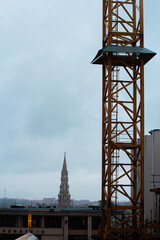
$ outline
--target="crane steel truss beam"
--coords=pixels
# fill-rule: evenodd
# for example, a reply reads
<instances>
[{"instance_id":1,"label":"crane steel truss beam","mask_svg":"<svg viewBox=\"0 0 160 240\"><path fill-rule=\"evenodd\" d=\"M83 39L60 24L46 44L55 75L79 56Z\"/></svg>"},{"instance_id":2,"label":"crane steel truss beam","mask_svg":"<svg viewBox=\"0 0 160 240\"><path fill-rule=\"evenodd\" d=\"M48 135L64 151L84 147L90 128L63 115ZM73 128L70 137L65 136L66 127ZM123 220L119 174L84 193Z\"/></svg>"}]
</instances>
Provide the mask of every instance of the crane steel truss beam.
<instances>
[{"instance_id":1,"label":"crane steel truss beam","mask_svg":"<svg viewBox=\"0 0 160 240\"><path fill-rule=\"evenodd\" d=\"M101 49L92 63L103 65L102 88L102 217L100 234L102 239L120 239L134 239L143 235L144 229L144 65L148 60L156 54L143 48L143 0L103 0L103 49ZM115 197L124 201L123 206L119 206L117 201L114 200ZM115 71L118 72L118 76L115 77ZM142 52L138 51L142 48Z\"/></svg>"}]
</instances>

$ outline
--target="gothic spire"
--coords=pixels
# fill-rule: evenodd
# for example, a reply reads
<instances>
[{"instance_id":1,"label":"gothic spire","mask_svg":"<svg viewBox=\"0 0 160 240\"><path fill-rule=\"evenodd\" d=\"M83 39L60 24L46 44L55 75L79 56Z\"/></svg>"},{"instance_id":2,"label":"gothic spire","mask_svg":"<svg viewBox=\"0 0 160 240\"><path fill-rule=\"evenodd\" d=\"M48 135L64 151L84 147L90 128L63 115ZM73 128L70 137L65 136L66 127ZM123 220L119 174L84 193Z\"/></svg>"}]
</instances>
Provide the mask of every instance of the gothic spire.
<instances>
[{"instance_id":1,"label":"gothic spire","mask_svg":"<svg viewBox=\"0 0 160 240\"><path fill-rule=\"evenodd\" d=\"M60 191L58 197L58 206L62 208L65 208L70 207L70 195L69 191L68 176L67 166L66 157L66 151L64 154L64 158L63 167L61 173L61 178Z\"/></svg>"}]
</instances>

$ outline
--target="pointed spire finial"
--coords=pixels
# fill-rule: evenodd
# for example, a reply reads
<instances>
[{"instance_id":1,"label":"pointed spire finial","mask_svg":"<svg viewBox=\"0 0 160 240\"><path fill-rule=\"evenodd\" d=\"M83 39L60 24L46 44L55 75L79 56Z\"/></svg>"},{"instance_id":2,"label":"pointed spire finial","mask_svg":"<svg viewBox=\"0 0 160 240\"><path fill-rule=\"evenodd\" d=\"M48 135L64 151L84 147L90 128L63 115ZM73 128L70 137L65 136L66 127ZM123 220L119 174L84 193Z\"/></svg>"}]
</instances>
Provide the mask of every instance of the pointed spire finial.
<instances>
[{"instance_id":1,"label":"pointed spire finial","mask_svg":"<svg viewBox=\"0 0 160 240\"><path fill-rule=\"evenodd\" d=\"M67 167L66 158L66 152L64 152L64 158L63 167L62 171L67 171Z\"/></svg>"}]
</instances>

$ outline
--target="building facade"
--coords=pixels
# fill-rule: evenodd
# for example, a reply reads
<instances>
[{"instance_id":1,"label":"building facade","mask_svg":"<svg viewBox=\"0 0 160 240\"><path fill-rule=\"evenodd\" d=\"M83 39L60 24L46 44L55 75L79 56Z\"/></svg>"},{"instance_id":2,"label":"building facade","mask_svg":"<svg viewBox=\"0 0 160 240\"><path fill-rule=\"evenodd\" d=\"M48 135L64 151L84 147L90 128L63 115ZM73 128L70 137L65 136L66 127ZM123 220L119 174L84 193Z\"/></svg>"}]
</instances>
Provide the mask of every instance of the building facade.
<instances>
[{"instance_id":1,"label":"building facade","mask_svg":"<svg viewBox=\"0 0 160 240\"><path fill-rule=\"evenodd\" d=\"M98 239L97 235L98 231L98 227L100 222L100 210L94 209L80 209L76 208L68 209L46 209L48 208L42 209L31 208L29 209L15 209L9 208L11 209L0 209L0 240L14 240L20 237L28 232L28 213L31 212L32 216L32 226L30 232L36 236L40 240L81 240Z\"/></svg>"},{"instance_id":2,"label":"building facade","mask_svg":"<svg viewBox=\"0 0 160 240\"><path fill-rule=\"evenodd\" d=\"M145 158L144 167L144 171L145 185L144 190L145 198L144 206L145 216L145 220L150 222L159 223L160 221L160 204L159 206L160 198L160 147L160 132L159 128L154 130L150 131L150 135L145 135L145 153L144 160Z\"/></svg>"},{"instance_id":3,"label":"building facade","mask_svg":"<svg viewBox=\"0 0 160 240\"><path fill-rule=\"evenodd\" d=\"M70 205L70 195L69 191L68 176L67 166L66 157L66 153L64 153L64 158L63 167L61 173L61 178L60 191L58 197L58 207L62 208L66 208L70 207L71 203Z\"/></svg>"}]
</instances>

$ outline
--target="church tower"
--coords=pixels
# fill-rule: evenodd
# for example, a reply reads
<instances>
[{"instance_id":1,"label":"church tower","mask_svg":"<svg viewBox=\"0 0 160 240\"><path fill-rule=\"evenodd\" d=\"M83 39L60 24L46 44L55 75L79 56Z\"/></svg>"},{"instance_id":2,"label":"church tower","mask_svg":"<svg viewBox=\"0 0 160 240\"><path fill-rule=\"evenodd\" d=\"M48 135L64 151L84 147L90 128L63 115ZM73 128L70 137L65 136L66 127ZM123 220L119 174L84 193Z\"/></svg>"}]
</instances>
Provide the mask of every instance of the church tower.
<instances>
[{"instance_id":1,"label":"church tower","mask_svg":"<svg viewBox=\"0 0 160 240\"><path fill-rule=\"evenodd\" d=\"M64 154L64 158L63 167L61 173L61 178L60 191L58 197L58 207L65 208L70 207L70 195L69 191L68 176L67 166L66 159L66 151Z\"/></svg>"}]
</instances>

